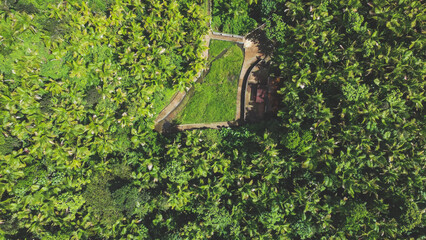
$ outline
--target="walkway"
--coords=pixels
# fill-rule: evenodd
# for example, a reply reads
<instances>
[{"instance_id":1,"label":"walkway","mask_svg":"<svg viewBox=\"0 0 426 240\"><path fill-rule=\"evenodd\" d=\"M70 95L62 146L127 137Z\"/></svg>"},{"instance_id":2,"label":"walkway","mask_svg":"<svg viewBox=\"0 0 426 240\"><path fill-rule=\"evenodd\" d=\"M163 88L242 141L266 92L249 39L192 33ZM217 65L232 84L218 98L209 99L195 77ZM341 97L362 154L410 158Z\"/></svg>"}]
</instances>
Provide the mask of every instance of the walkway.
<instances>
[{"instance_id":1,"label":"walkway","mask_svg":"<svg viewBox=\"0 0 426 240\"><path fill-rule=\"evenodd\" d=\"M263 58L264 56L259 50L258 45L249 40L245 39L244 42L245 53L243 65L240 74L238 86L236 110L236 118L235 116L236 121L244 121L244 110L245 90L246 92L245 83L246 79L251 69L259 59Z\"/></svg>"}]
</instances>

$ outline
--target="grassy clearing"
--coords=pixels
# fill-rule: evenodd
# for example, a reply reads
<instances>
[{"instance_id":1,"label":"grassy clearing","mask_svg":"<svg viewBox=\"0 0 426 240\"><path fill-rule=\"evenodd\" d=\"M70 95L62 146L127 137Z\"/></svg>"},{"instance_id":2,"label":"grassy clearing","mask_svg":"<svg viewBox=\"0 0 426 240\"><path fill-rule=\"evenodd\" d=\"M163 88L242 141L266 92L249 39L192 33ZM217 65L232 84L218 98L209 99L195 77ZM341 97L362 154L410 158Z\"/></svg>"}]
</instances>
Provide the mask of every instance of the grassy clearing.
<instances>
[{"instance_id":1,"label":"grassy clearing","mask_svg":"<svg viewBox=\"0 0 426 240\"><path fill-rule=\"evenodd\" d=\"M216 41L216 43L212 42L210 51L218 55L224 49L229 48L225 54L220 58L212 62L210 70L204 79L203 83L196 85L194 94L189 100L187 104L177 117L177 122L184 123L205 123L225 121L231 121L235 119L236 109L236 101L239 75L243 61L243 53L240 47L233 43L229 44L222 41Z\"/></svg>"}]
</instances>

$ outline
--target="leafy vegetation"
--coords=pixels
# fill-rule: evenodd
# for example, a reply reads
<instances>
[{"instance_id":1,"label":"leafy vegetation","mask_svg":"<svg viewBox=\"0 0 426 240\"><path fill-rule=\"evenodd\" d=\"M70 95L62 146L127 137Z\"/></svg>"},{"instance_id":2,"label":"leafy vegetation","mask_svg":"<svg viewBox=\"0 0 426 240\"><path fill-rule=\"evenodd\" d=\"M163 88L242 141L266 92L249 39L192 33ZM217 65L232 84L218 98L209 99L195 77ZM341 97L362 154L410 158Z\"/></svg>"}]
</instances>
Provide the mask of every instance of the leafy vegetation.
<instances>
[{"instance_id":1,"label":"leafy vegetation","mask_svg":"<svg viewBox=\"0 0 426 240\"><path fill-rule=\"evenodd\" d=\"M303 228L291 227L298 237L316 239L322 236L344 238L367 238L371 239L420 237L425 221L424 214L425 201L423 188L425 159L424 154L424 77L423 30L425 7L418 1L374 1L367 3L360 1L337 2L311 1L276 1L275 5L269 9L271 17L267 22L265 29L268 37L276 43L273 60L282 77L287 80L281 90L284 107L280 114L284 134L280 138L287 151L285 158L301 167L292 169L293 183L290 191L298 198L299 213L294 212L296 217L303 220Z\"/></svg>"},{"instance_id":2,"label":"leafy vegetation","mask_svg":"<svg viewBox=\"0 0 426 240\"><path fill-rule=\"evenodd\" d=\"M239 75L244 57L241 48L234 43L214 40L212 40L210 46L211 46L209 55L212 59L210 68L202 83L195 85L195 90L185 107L178 115L177 121L183 123L205 123L227 121L231 121L235 119L236 109L236 101Z\"/></svg>"},{"instance_id":3,"label":"leafy vegetation","mask_svg":"<svg viewBox=\"0 0 426 240\"><path fill-rule=\"evenodd\" d=\"M1 135L0 233L8 237L31 238L86 238L90 236L113 237L115 225L131 212L126 206L121 215L112 210L98 215L94 202L109 201L107 195L117 202L133 205L136 201L109 194L100 183L99 176L108 176L109 164L118 163L130 149L136 149L148 139L147 133L152 132L155 110L162 100L151 97L160 95L164 86L171 86L178 91L189 87L194 76L205 65L205 59L198 58L204 50L202 37L207 31L206 17L200 10L199 2L191 1L144 1L69 1L2 1L0 9L0 113ZM85 195L86 188L106 194ZM135 194L132 187L121 194ZM137 236L138 229L133 229L128 233Z\"/></svg>"},{"instance_id":4,"label":"leafy vegetation","mask_svg":"<svg viewBox=\"0 0 426 240\"><path fill-rule=\"evenodd\" d=\"M211 0L203 0L202 5L202 9L204 12L204 14L209 15L209 1Z\"/></svg>"},{"instance_id":5,"label":"leafy vegetation","mask_svg":"<svg viewBox=\"0 0 426 240\"><path fill-rule=\"evenodd\" d=\"M231 1L221 0L212 0L212 30L216 31L234 34L244 35L257 26L257 21L249 16L249 3L245 0L235 0Z\"/></svg>"},{"instance_id":6,"label":"leafy vegetation","mask_svg":"<svg viewBox=\"0 0 426 240\"><path fill-rule=\"evenodd\" d=\"M0 238L15 239L423 239L426 222L425 174L424 53L425 5L419 0L326 1L320 0L260 0L244 13L262 7L266 34L272 44L272 71L283 78L282 106L277 118L243 127L191 131L162 135L152 131L158 98L167 89L184 90L207 61L198 58L203 50L202 37L207 31L207 21L200 7L203 1L107 1L104 9L94 10L101 1L63 1L9 0L0 2ZM220 70L229 65L221 57L212 63L211 72L220 77ZM242 52L236 46L216 45L217 57L224 47ZM216 77L210 80L228 82Z\"/></svg>"}]
</instances>

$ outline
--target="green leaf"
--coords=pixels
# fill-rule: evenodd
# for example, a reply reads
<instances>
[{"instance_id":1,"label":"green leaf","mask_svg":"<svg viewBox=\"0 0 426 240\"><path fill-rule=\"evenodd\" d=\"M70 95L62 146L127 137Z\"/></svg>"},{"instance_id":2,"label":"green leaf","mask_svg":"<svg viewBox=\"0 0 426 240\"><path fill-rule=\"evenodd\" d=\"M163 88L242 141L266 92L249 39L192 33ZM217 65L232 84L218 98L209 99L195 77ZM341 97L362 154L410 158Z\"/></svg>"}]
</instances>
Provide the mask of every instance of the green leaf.
<instances>
[{"instance_id":1,"label":"green leaf","mask_svg":"<svg viewBox=\"0 0 426 240\"><path fill-rule=\"evenodd\" d=\"M386 131L383 137L385 138L383 139L389 139L389 138L391 134L388 130L387 133Z\"/></svg>"},{"instance_id":2,"label":"green leaf","mask_svg":"<svg viewBox=\"0 0 426 240\"><path fill-rule=\"evenodd\" d=\"M380 84L380 80L376 78L375 80L374 78L374 83L379 86Z\"/></svg>"},{"instance_id":3,"label":"green leaf","mask_svg":"<svg viewBox=\"0 0 426 240\"><path fill-rule=\"evenodd\" d=\"M32 193L33 192L38 190L40 187L39 185L32 185L31 188Z\"/></svg>"}]
</instances>

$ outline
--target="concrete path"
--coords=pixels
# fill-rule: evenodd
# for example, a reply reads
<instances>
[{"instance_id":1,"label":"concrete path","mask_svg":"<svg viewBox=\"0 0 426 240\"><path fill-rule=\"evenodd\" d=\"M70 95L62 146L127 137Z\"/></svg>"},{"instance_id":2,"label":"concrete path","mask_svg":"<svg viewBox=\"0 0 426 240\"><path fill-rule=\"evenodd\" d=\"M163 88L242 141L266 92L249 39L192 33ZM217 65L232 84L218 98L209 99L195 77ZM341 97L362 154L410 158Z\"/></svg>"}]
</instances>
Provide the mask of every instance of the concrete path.
<instances>
[{"instance_id":1,"label":"concrete path","mask_svg":"<svg viewBox=\"0 0 426 240\"><path fill-rule=\"evenodd\" d=\"M235 42L240 43L244 43L244 38L242 37L235 37L223 35L221 35L210 33L209 36L212 40L213 39L225 41Z\"/></svg>"},{"instance_id":2,"label":"concrete path","mask_svg":"<svg viewBox=\"0 0 426 240\"><path fill-rule=\"evenodd\" d=\"M245 82L251 67L260 59L265 56L259 51L258 45L254 43L249 40L244 41L245 52L243 65L241 70L238 84L237 97L236 111L236 115L235 119L238 121L244 120L244 104L246 92Z\"/></svg>"}]
</instances>

